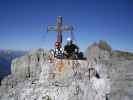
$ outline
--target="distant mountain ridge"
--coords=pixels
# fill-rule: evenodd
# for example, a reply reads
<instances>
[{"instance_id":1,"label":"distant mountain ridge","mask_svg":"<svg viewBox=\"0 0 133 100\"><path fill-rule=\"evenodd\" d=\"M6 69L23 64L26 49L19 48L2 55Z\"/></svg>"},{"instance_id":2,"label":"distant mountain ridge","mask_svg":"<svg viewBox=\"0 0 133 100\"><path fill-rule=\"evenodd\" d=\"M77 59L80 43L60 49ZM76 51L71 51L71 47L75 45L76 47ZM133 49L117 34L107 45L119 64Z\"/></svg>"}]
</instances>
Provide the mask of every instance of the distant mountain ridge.
<instances>
[{"instance_id":1,"label":"distant mountain ridge","mask_svg":"<svg viewBox=\"0 0 133 100\"><path fill-rule=\"evenodd\" d=\"M12 50L6 49L8 50L0 49L0 80L4 77L11 73L11 62L14 58L22 56L26 54L28 52L26 51L22 51Z\"/></svg>"},{"instance_id":2,"label":"distant mountain ridge","mask_svg":"<svg viewBox=\"0 0 133 100\"><path fill-rule=\"evenodd\" d=\"M133 53L132 52L122 51L118 50L114 50L112 53L113 58L114 57L123 58L129 60L133 60Z\"/></svg>"}]
</instances>

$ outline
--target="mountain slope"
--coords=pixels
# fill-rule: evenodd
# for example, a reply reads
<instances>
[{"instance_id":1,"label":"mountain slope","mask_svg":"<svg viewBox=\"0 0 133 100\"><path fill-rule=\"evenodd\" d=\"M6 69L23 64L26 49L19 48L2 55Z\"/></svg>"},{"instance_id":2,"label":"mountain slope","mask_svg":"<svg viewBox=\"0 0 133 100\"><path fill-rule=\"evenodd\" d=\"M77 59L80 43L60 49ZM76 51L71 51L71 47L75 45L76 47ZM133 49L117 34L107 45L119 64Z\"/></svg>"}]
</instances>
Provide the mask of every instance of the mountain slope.
<instances>
[{"instance_id":1,"label":"mountain slope","mask_svg":"<svg viewBox=\"0 0 133 100\"><path fill-rule=\"evenodd\" d=\"M26 54L28 52L23 51L19 51L7 50L0 50L0 80L5 76L6 76L11 73L11 62L14 58L22 56Z\"/></svg>"}]
</instances>

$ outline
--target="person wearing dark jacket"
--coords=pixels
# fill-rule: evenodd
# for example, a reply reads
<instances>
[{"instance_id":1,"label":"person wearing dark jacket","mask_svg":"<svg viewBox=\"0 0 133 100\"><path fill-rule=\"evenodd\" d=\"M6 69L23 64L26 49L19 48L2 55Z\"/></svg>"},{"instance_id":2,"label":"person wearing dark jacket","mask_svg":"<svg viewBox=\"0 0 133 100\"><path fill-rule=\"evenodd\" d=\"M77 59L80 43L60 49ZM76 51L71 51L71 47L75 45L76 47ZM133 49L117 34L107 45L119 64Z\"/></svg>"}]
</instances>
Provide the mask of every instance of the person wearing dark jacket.
<instances>
[{"instance_id":1,"label":"person wearing dark jacket","mask_svg":"<svg viewBox=\"0 0 133 100\"><path fill-rule=\"evenodd\" d=\"M80 48L76 45L72 43L74 42L70 39L72 38L68 38L67 41L67 43L64 47L64 53L66 58L69 58L76 59L78 55L79 49Z\"/></svg>"}]
</instances>

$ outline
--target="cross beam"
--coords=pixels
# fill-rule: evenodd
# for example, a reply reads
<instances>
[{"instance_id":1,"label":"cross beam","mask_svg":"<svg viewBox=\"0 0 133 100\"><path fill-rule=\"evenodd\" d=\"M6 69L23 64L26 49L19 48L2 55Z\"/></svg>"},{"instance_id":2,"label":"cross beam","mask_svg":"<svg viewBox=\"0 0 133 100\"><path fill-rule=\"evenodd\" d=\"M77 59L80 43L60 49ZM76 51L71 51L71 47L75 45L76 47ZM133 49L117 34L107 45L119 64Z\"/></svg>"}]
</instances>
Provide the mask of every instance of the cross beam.
<instances>
[{"instance_id":1,"label":"cross beam","mask_svg":"<svg viewBox=\"0 0 133 100\"><path fill-rule=\"evenodd\" d=\"M56 31L57 33L57 39L55 44L58 43L59 43L59 47L55 47L58 49L60 49L62 44L62 32L71 32L72 35L73 27L70 25L63 25L62 21L62 17L61 16L57 16L56 23L56 25L51 26L53 25L48 25L47 29L48 33L50 31Z\"/></svg>"}]
</instances>

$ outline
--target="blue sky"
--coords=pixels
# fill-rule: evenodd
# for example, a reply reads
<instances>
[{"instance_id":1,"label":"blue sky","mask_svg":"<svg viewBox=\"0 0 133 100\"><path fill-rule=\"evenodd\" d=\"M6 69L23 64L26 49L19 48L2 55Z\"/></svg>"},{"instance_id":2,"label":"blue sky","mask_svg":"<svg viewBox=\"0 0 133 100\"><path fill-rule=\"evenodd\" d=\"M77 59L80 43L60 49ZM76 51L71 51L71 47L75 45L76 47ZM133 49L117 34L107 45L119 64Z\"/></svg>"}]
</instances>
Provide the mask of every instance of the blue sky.
<instances>
[{"instance_id":1,"label":"blue sky","mask_svg":"<svg viewBox=\"0 0 133 100\"><path fill-rule=\"evenodd\" d=\"M88 47L87 46L95 41L102 40L106 40L112 47L114 49L133 51L133 27L132 29L133 23L133 1L131 0L0 0L0 48L5 49L9 49L28 50L34 48L51 48L54 46L54 42L56 37L56 33L54 32L47 33L46 28L48 24L54 25L55 24L56 16L63 16L64 25L65 24L69 24L73 25L75 29L74 32L77 44L79 45L82 50L83 50ZM64 38L64 42L66 39L67 33L64 33L65 37Z\"/></svg>"}]
</instances>

